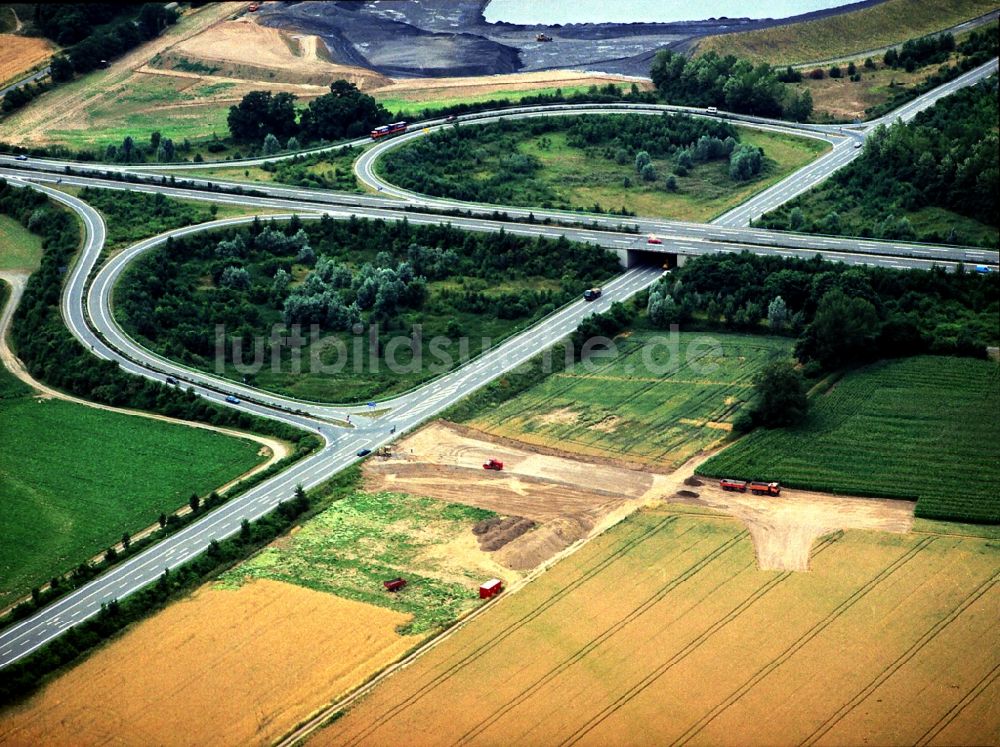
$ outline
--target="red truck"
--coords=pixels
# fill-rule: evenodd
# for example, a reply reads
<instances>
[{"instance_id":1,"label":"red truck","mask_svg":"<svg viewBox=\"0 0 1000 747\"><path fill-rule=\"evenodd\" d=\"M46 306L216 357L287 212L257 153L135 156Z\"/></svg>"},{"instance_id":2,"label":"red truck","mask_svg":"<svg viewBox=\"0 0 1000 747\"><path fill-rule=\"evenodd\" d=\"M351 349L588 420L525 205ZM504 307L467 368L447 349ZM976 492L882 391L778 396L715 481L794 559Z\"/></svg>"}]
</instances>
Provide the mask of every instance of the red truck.
<instances>
[{"instance_id":1,"label":"red truck","mask_svg":"<svg viewBox=\"0 0 1000 747\"><path fill-rule=\"evenodd\" d=\"M483 464L483 470L490 470L501 471L504 465L501 461L491 458L489 461Z\"/></svg>"},{"instance_id":2,"label":"red truck","mask_svg":"<svg viewBox=\"0 0 1000 747\"><path fill-rule=\"evenodd\" d=\"M747 488L747 482L738 480L728 479L722 479L720 482L720 487L724 490L729 491L746 492Z\"/></svg>"},{"instance_id":3,"label":"red truck","mask_svg":"<svg viewBox=\"0 0 1000 747\"><path fill-rule=\"evenodd\" d=\"M749 483L749 490L755 495L769 495L776 496L780 495L781 490L779 482L771 482L753 481Z\"/></svg>"},{"instance_id":4,"label":"red truck","mask_svg":"<svg viewBox=\"0 0 1000 747\"><path fill-rule=\"evenodd\" d=\"M385 125L376 128L371 131L370 135L373 140L399 133L407 132L408 123L404 121Z\"/></svg>"}]
</instances>

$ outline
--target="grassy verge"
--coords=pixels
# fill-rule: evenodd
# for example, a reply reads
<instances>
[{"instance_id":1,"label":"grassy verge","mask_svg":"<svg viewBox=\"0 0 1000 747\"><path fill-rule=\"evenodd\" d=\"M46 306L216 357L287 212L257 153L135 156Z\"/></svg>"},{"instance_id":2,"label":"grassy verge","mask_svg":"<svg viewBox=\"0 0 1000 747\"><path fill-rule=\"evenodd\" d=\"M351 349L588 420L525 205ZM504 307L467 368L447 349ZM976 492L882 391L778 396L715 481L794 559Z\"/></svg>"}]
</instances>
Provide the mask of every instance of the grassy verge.
<instances>
[{"instance_id":1,"label":"grassy verge","mask_svg":"<svg viewBox=\"0 0 1000 747\"><path fill-rule=\"evenodd\" d=\"M41 240L37 235L29 231L16 220L6 215L0 215L0 270L12 270L30 272L37 270L40 264L42 251Z\"/></svg>"},{"instance_id":2,"label":"grassy verge","mask_svg":"<svg viewBox=\"0 0 1000 747\"><path fill-rule=\"evenodd\" d=\"M822 19L771 28L725 35L709 36L699 42L696 53L701 54L713 50L722 55L731 54L758 62L787 65L841 57L902 43L906 40L945 29L995 9L997 4L991 0L888 0L875 6Z\"/></svg>"},{"instance_id":3,"label":"grassy verge","mask_svg":"<svg viewBox=\"0 0 1000 747\"><path fill-rule=\"evenodd\" d=\"M155 522L160 513L171 513L186 503L192 493L204 495L260 463L259 444L200 429L95 409L65 401L38 399L7 372L0 369L0 427L4 434L4 447L0 452L0 521L3 536L0 545L0 606L4 606L54 575L60 575L119 541L124 532L136 532Z\"/></svg>"},{"instance_id":4,"label":"grassy verge","mask_svg":"<svg viewBox=\"0 0 1000 747\"><path fill-rule=\"evenodd\" d=\"M287 540L270 547L222 576L222 580L235 585L257 577L283 581L413 615L413 620L400 634L425 633L441 629L478 603L477 586L484 580L483 571L456 563L435 549L471 532L473 523L494 515L490 511L403 494L358 492L340 501L311 520ZM381 582L402 575L409 584L399 593L387 594Z\"/></svg>"},{"instance_id":5,"label":"grassy verge","mask_svg":"<svg viewBox=\"0 0 1000 747\"><path fill-rule=\"evenodd\" d=\"M773 356L790 356L791 340L787 338L686 332L671 336L664 332L639 330L617 339L613 355L579 363L550 375L514 397L494 406L485 406L466 421L489 433L577 453L625 458L631 461L677 467L697 452L710 448L728 436L737 413L750 397L753 375Z\"/></svg>"},{"instance_id":6,"label":"grassy verge","mask_svg":"<svg viewBox=\"0 0 1000 747\"><path fill-rule=\"evenodd\" d=\"M445 89L437 89L437 94L419 90L411 94L387 93L381 96L377 90L371 94L390 111L398 113L404 118L415 118L422 115L425 110L504 99L511 103L515 103L526 97L561 94L567 96L586 93L593 87L586 85L570 85L562 87L549 87L512 90L492 91L469 95L449 96L444 93Z\"/></svg>"},{"instance_id":7,"label":"grassy verge","mask_svg":"<svg viewBox=\"0 0 1000 747\"><path fill-rule=\"evenodd\" d=\"M1000 422L994 417L1000 404L997 363L967 359L920 357L873 365L847 374L830 392L814 397L806 423L789 430L757 430L703 465L700 471L707 475L777 480L798 488L917 500L916 513L922 517L1000 524L1000 512L994 487L1000 476Z\"/></svg>"}]
</instances>

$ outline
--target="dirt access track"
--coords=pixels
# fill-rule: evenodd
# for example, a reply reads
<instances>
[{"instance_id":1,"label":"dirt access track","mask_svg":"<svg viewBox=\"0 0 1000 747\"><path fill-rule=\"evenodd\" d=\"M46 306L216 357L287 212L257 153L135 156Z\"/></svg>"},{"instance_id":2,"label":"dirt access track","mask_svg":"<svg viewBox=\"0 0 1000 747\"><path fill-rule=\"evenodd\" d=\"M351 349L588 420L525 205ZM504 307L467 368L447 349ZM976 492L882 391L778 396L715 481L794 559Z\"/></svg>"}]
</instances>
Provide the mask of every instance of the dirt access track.
<instances>
[{"instance_id":1,"label":"dirt access track","mask_svg":"<svg viewBox=\"0 0 1000 747\"><path fill-rule=\"evenodd\" d=\"M616 460L593 458L587 460L513 440L496 438L464 426L437 421L396 444L391 458L374 457L365 464L364 473L368 489L411 493L489 509L501 515L526 517L539 525L495 552L497 561L514 570L530 570L574 543L599 533L639 507L661 503L678 503L735 516L748 526L760 569L802 571L809 568L810 550L819 537L841 529L860 529L907 533L913 525L913 503L784 490L780 497L763 497L722 491L715 482L694 480L693 471L708 455L698 456L673 473L662 473ZM501 472L482 469L491 457L505 463ZM702 483L685 485L684 480Z\"/></svg>"}]
</instances>

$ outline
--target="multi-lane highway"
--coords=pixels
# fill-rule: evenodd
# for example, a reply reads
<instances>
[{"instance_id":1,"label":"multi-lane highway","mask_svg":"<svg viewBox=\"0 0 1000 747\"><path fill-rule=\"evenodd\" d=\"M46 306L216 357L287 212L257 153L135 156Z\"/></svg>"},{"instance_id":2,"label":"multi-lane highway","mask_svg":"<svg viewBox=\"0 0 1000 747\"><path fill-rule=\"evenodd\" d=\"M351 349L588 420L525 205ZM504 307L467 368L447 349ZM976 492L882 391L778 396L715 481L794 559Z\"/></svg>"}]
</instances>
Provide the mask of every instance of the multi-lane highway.
<instances>
[{"instance_id":1,"label":"multi-lane highway","mask_svg":"<svg viewBox=\"0 0 1000 747\"><path fill-rule=\"evenodd\" d=\"M508 232L533 236L561 236L595 243L620 251L657 249L644 236L621 232L621 219L561 212L551 214L563 226L505 222L478 217L448 217L400 209L407 207L434 210L461 208L480 215L492 213L493 207L436 200L400 191L378 179L372 164L391 143L367 152L358 167L362 180L398 197L389 199L253 184L259 194L243 195L204 189L228 189L224 183L201 179L189 189L158 182L135 183L101 178L108 167L37 159L22 163L8 157L0 157L0 176L50 195L80 215L86 230L85 244L63 291L62 310L68 328L84 345L133 374L162 380L167 373L176 376L203 396L221 402L229 392L243 399L236 407L307 429L323 437L322 449L156 545L131 558L25 620L0 632L0 667L16 661L98 612L102 603L126 596L156 579L165 569L175 567L204 550L210 541L236 533L244 519L257 519L291 496L297 484L312 488L357 459L357 450L376 448L430 417L568 335L587 314L600 311L650 285L663 273L660 268L635 267L609 282L597 302L573 302L468 363L408 393L379 402L380 418L355 418L353 427L341 421L365 406L311 403L280 397L181 366L151 353L123 333L110 312L110 292L117 277L134 258L171 237L250 220L234 219L180 229L130 247L94 273L106 237L102 217L85 202L50 187L52 182L144 191L293 212L308 221L326 213L337 219L353 215L400 220L405 215L411 223L446 221L465 230ZM961 248L785 234L745 228L751 217L778 205L819 182L860 152L853 145L873 124L843 134L830 128L753 120L754 126L797 130L835 143L830 153L709 225L652 220L626 219L627 224L662 236L664 250L688 254L741 250L808 257L818 253L835 260L906 268L951 265L959 261L997 265L997 252ZM918 99L885 119L908 118L946 93L996 71L996 60ZM536 116L547 111L508 110L503 116ZM525 217L529 211L501 207L508 215ZM180 171L205 164L172 165ZM496 114L469 116L481 122ZM549 213L534 211L538 219ZM679 111L683 107L659 107Z\"/></svg>"}]
</instances>

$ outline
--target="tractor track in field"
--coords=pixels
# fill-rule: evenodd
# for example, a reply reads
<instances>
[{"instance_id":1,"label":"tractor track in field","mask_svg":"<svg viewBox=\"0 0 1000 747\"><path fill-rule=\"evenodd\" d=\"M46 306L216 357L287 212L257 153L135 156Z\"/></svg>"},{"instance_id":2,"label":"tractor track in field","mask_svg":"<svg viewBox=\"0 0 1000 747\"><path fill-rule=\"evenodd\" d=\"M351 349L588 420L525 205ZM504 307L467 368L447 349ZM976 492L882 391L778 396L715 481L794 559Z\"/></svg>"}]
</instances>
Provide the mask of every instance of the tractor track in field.
<instances>
[{"instance_id":1,"label":"tractor track in field","mask_svg":"<svg viewBox=\"0 0 1000 747\"><path fill-rule=\"evenodd\" d=\"M690 727L670 744L677 745L685 745L722 713L738 701L756 685L788 660L843 614L874 589L915 557L925 548L937 539L931 537L922 540L854 592L817 623L804 633L784 651L759 670L742 685Z\"/></svg>"},{"instance_id":2,"label":"tractor track in field","mask_svg":"<svg viewBox=\"0 0 1000 747\"><path fill-rule=\"evenodd\" d=\"M740 617L749 608L792 575L793 571L786 571L767 581L730 611L720 618L676 653L585 723L561 743L559 747L574 744L678 664L699 648L720 630ZM814 557L832 545L843 536L843 532L834 532L823 538L813 549L812 556Z\"/></svg>"},{"instance_id":3,"label":"tractor track in field","mask_svg":"<svg viewBox=\"0 0 1000 747\"><path fill-rule=\"evenodd\" d=\"M630 612L550 670L507 703L493 709L488 717L477 724L458 739L454 744L464 744L475 737L539 690L564 671L582 659L662 600L673 590L697 574L730 549L738 545L749 536L749 532L744 530L731 537L718 547L666 583ZM740 571L755 567L753 560Z\"/></svg>"},{"instance_id":4,"label":"tractor track in field","mask_svg":"<svg viewBox=\"0 0 1000 747\"><path fill-rule=\"evenodd\" d=\"M501 633L475 648L419 689L396 704L380 717L376 718L357 735L346 742L345 746L355 745L368 736L405 709L419 701L458 672L481 657L483 653L493 649L521 628L536 618L578 587L582 583L592 578L605 570L629 551L652 537L665 527L680 518L678 515L669 515L627 542L610 554L601 559L597 564L559 589L540 604L509 626Z\"/></svg>"},{"instance_id":5,"label":"tractor track in field","mask_svg":"<svg viewBox=\"0 0 1000 747\"><path fill-rule=\"evenodd\" d=\"M872 693L908 662L942 631L954 622L970 607L995 586L1000 578L999 572L982 583L957 606L923 633L914 644L892 662L852 698L841 706L841 708L815 730L801 743L801 747L809 747L814 744L832 729L846 716L869 697ZM927 737L934 729L933 725L921 738ZM995 667L994 674L998 671Z\"/></svg>"},{"instance_id":6,"label":"tractor track in field","mask_svg":"<svg viewBox=\"0 0 1000 747\"><path fill-rule=\"evenodd\" d=\"M964 708L976 699L984 691L1000 678L1000 662L994 668L981 679L965 696L948 711L918 739L916 743L917 747L924 747L960 715Z\"/></svg>"}]
</instances>

